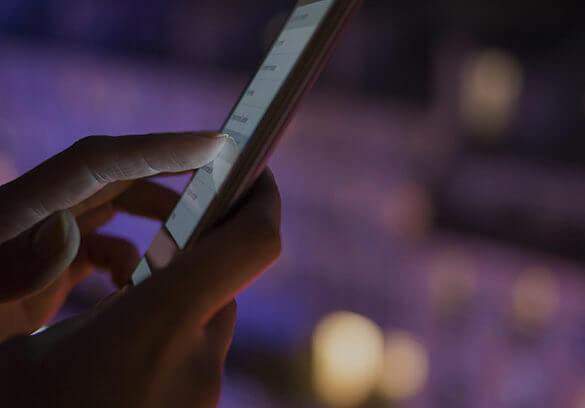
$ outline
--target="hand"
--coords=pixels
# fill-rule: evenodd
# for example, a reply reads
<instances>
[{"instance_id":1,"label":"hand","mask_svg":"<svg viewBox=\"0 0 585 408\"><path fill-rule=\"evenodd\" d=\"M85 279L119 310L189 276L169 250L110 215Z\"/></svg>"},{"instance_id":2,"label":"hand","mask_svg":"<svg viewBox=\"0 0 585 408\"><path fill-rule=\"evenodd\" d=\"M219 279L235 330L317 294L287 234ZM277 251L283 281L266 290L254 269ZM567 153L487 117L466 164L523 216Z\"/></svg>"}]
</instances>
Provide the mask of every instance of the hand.
<instances>
[{"instance_id":1,"label":"hand","mask_svg":"<svg viewBox=\"0 0 585 408\"><path fill-rule=\"evenodd\" d=\"M12 182L0 187L0 295L0 342L13 334L33 332L47 322L61 307L70 291L97 267L110 272L114 281L119 285L127 283L138 254L133 244L125 240L95 233L96 229L110 220L117 210L161 220L169 214L178 197L176 193L157 184L137 179L162 173L190 170L201 166L214 159L226 139L214 133L184 133L118 137L88 137Z\"/></svg>"},{"instance_id":2,"label":"hand","mask_svg":"<svg viewBox=\"0 0 585 408\"><path fill-rule=\"evenodd\" d=\"M217 404L224 361L231 340L235 316L234 296L246 286L276 259L280 251L280 198L270 172L264 172L245 201L229 219L177 256L169 266L135 288L131 289L91 315L62 323L34 336L16 337L0 347L0 365L6 374L0 384L0 393L6 406L85 407L133 408L138 407L211 407Z\"/></svg>"}]
</instances>

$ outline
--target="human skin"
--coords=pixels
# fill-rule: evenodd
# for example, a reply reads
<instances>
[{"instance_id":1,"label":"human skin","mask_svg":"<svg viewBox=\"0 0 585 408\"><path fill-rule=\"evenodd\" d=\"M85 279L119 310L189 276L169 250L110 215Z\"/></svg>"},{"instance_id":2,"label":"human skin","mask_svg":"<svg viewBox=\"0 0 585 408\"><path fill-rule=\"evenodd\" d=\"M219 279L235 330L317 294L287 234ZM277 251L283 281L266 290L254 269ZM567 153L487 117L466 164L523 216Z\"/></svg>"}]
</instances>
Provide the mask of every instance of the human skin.
<instances>
[{"instance_id":1,"label":"human skin","mask_svg":"<svg viewBox=\"0 0 585 408\"><path fill-rule=\"evenodd\" d=\"M163 220L176 201L176 193L143 179L149 176L195 169L214 159L226 139L214 133L184 133L178 134L87 138L0 189L0 259L4 266L0 271L0 340L1 394L6 402L14 406L97 407L212 407L218 402L224 361L233 334L236 307L234 297L276 260L280 252L280 197L270 170L265 171L245 199L226 220L179 254L171 264L137 287L121 291L90 313L58 324L35 336L28 335L50 319L63 303L68 293L96 267L108 270L119 287L126 285L138 255L130 242L95 232L118 211Z\"/></svg>"}]
</instances>

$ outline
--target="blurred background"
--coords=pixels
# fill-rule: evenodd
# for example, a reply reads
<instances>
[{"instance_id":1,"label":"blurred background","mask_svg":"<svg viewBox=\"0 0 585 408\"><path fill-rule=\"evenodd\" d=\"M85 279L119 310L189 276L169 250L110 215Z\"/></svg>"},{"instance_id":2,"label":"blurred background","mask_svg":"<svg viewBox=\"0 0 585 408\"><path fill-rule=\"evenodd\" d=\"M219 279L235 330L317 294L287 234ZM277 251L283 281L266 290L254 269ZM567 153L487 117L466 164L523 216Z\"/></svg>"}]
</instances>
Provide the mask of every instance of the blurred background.
<instances>
[{"instance_id":1,"label":"blurred background","mask_svg":"<svg viewBox=\"0 0 585 408\"><path fill-rule=\"evenodd\" d=\"M366 1L313 92L304 103L271 162L282 192L284 250L281 261L239 298L239 321L228 365L221 407L511 407L585 407L585 52L585 28L580 1ZM86 135L218 128L281 26L294 0L158 0L147 2L132 0L1 0L0 11L0 182L7 182ZM97 274L73 293L58 319L88 309L113 288L106 276ZM159 225L121 215L105 230L132 239L144 251Z\"/></svg>"}]
</instances>

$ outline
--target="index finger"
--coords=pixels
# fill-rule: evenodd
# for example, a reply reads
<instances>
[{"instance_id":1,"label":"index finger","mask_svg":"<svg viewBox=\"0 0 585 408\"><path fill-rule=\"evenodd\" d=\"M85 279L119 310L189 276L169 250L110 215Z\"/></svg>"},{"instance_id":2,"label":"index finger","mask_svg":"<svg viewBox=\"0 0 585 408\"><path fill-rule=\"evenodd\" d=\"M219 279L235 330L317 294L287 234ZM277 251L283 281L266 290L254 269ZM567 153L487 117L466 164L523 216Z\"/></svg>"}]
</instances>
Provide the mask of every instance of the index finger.
<instances>
[{"instance_id":1,"label":"index finger","mask_svg":"<svg viewBox=\"0 0 585 408\"><path fill-rule=\"evenodd\" d=\"M69 208L85 200L108 183L145 177L168 172L180 172L194 169L206 164L215 158L226 139L213 132L190 133L134 135L121 137L97 136L87 137L10 183L0 187L0 223L3 227L0 231L0 243L13 238L55 212Z\"/></svg>"}]
</instances>

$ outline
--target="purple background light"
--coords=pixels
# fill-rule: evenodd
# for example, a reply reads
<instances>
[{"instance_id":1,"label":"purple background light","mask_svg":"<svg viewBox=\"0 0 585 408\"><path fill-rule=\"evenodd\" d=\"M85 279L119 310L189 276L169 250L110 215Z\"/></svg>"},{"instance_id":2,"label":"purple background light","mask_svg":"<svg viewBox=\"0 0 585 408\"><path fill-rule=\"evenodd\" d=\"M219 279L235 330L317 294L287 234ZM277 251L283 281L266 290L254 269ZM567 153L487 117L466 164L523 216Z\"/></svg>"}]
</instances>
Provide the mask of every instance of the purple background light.
<instances>
[{"instance_id":1,"label":"purple background light","mask_svg":"<svg viewBox=\"0 0 585 408\"><path fill-rule=\"evenodd\" d=\"M558 48L556 63L539 62L529 51L537 39L507 43L457 25L457 13L425 14L428 4L416 12L406 5L388 6L372 1L357 18L321 81L301 108L270 163L278 181L283 199L283 252L281 260L239 298L239 320L229 366L222 407L319 406L308 389L307 373L298 368L307 362L313 328L322 317L335 310L348 310L368 316L387 331L399 328L418 336L430 355L431 372L423 390L399 407L575 406L585 373L585 284L582 249L585 215L583 183L582 131L585 120L585 82L576 67L585 67L585 61L578 55L580 32L572 30ZM106 12L85 1L68 14L58 14L69 2L28 2L31 9L0 9L0 93L0 181L8 181L87 135L143 133L219 128L262 52L265 24L288 5L278 2L252 22L234 11L221 23L223 12L209 1L199 6L185 2L144 13L133 26L120 28L131 2L112 10L107 25L94 24ZM483 144L463 126L459 113L460 72L471 54L494 48L509 48L521 63L527 79L511 128L501 141ZM533 337L520 333L514 318L513 295L519 275L533 266L549 269L559 286L560 306L545 329ZM476 290L453 316L441 316L429 290L438 263L447 261L446 269L456 269L459 259L471 260ZM113 289L104 274L96 274L77 289L58 319L84 310ZM155 223L120 214L104 231L131 239L144 251L159 226ZM38 13L53 22L30 38L21 34L28 29L5 24L2 17L18 10L26 16ZM184 15L166 36L164 17L183 13L202 24L192 28ZM254 46L223 46L253 32ZM573 75L572 88L560 74L565 66ZM163 181L179 188L184 176Z\"/></svg>"}]
</instances>

